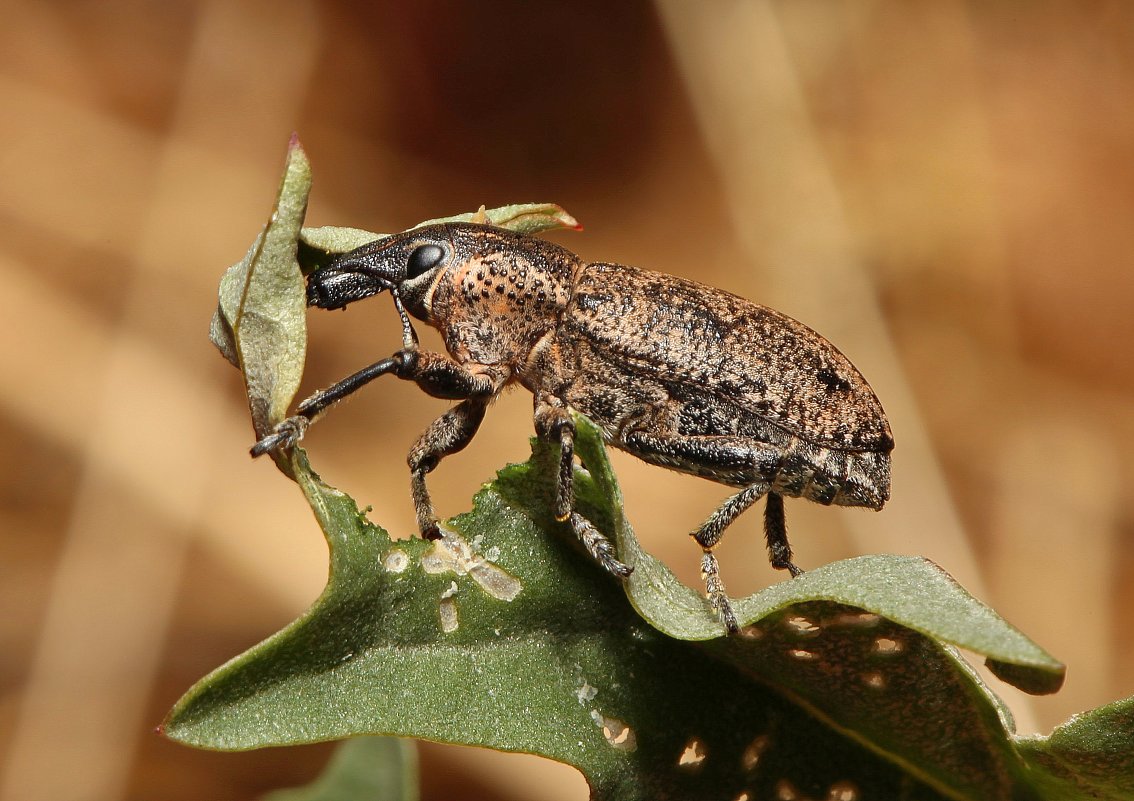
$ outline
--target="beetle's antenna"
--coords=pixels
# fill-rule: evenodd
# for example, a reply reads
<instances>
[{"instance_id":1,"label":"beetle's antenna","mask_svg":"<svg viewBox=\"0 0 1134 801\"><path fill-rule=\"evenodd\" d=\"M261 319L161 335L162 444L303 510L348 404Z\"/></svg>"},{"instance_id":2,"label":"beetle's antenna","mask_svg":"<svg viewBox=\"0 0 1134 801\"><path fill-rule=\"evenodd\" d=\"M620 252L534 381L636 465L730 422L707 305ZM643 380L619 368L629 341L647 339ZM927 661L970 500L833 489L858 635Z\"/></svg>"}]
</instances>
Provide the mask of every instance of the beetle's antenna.
<instances>
[{"instance_id":1,"label":"beetle's antenna","mask_svg":"<svg viewBox=\"0 0 1134 801\"><path fill-rule=\"evenodd\" d=\"M397 310L401 318L403 330L403 346L406 350L417 351L419 343L416 332L402 303L399 294L396 289L391 288L390 292Z\"/></svg>"}]
</instances>

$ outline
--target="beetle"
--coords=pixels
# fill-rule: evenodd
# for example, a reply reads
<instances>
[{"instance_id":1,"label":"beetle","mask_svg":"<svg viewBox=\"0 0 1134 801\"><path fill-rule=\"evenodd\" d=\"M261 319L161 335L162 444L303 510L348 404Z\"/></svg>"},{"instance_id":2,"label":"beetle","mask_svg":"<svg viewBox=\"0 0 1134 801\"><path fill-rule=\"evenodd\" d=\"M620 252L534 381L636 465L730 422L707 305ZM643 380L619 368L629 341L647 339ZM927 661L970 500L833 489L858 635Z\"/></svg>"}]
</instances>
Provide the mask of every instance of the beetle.
<instances>
[{"instance_id":1,"label":"beetle","mask_svg":"<svg viewBox=\"0 0 1134 801\"><path fill-rule=\"evenodd\" d=\"M889 498L892 433L881 404L861 374L838 349L813 330L780 312L694 281L613 263L588 263L562 246L539 238L478 223L442 223L382 238L338 257L307 276L307 305L333 310L388 290L403 324L403 348L304 400L292 416L252 447L253 456L296 444L312 421L338 401L383 374L413 381L430 396L460 401L427 428L408 453L412 495L420 534L431 540L442 536L425 479L444 457L462 450L474 436L490 402L506 387L517 382L533 394L536 435L561 446L554 509L557 520L567 523L594 559L613 575L626 578L633 568L618 559L610 542L574 508L572 481L574 430L570 409L583 413L598 426L606 443L650 463L738 488L690 535L702 548L702 571L710 604L730 634L739 630L712 552L728 525L764 496L764 531L771 565L798 577L785 525L784 497L800 497L822 504L880 509ZM448 355L420 350L410 315L441 331Z\"/></svg>"}]
</instances>

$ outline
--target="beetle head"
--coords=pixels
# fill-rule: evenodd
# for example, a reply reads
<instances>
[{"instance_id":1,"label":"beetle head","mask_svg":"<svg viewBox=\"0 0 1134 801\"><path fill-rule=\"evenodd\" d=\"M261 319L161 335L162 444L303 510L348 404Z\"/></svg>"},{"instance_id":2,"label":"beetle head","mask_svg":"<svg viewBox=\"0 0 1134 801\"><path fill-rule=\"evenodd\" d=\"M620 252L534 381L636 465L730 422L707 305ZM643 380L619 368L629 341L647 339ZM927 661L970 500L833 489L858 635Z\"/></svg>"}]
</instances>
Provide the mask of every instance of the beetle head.
<instances>
[{"instance_id":1,"label":"beetle head","mask_svg":"<svg viewBox=\"0 0 1134 801\"><path fill-rule=\"evenodd\" d=\"M351 303L388 290L407 299L411 304L424 293L452 257L453 245L445 225L434 225L383 238L341 255L309 275L307 281L307 305L327 309L340 309Z\"/></svg>"}]
</instances>

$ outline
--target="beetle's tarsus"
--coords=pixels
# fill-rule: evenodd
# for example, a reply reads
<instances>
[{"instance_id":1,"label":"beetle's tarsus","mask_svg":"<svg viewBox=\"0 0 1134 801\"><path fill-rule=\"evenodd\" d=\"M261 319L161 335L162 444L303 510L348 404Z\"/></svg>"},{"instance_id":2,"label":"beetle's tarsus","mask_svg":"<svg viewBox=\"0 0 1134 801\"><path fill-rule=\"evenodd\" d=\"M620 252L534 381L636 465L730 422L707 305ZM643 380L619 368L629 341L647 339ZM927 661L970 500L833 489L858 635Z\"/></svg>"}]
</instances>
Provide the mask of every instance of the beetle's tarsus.
<instances>
[{"instance_id":1,"label":"beetle's tarsus","mask_svg":"<svg viewBox=\"0 0 1134 801\"><path fill-rule=\"evenodd\" d=\"M302 439L310 422L308 418L301 415L286 418L277 425L273 433L262 438L250 448L250 453L253 458L281 449L285 449L293 447Z\"/></svg>"},{"instance_id":2,"label":"beetle's tarsus","mask_svg":"<svg viewBox=\"0 0 1134 801\"><path fill-rule=\"evenodd\" d=\"M710 603L717 613L719 619L724 626L728 635L735 635L739 633L740 629L737 619L728 598L722 595L710 599Z\"/></svg>"},{"instance_id":3,"label":"beetle's tarsus","mask_svg":"<svg viewBox=\"0 0 1134 801\"><path fill-rule=\"evenodd\" d=\"M589 553L602 567L615 576L625 579L632 573L633 568L618 560L614 554L614 548L611 542L603 535L585 518L577 512L571 512L568 519L574 533Z\"/></svg>"},{"instance_id":4,"label":"beetle's tarsus","mask_svg":"<svg viewBox=\"0 0 1134 801\"><path fill-rule=\"evenodd\" d=\"M726 629L728 634L733 635L739 633L739 625L725 590L723 582L720 576L718 563L714 555L706 549L702 555L701 572L705 585L710 606L715 612Z\"/></svg>"},{"instance_id":5,"label":"beetle's tarsus","mask_svg":"<svg viewBox=\"0 0 1134 801\"><path fill-rule=\"evenodd\" d=\"M559 433L560 447L560 462L558 474L555 512L555 516L558 521L565 521L570 514L574 499L573 486L574 451L574 424L568 419L566 423L561 425Z\"/></svg>"},{"instance_id":6,"label":"beetle's tarsus","mask_svg":"<svg viewBox=\"0 0 1134 801\"><path fill-rule=\"evenodd\" d=\"M633 572L633 567L622 562L615 557L612 552L607 551L600 554L600 562L604 568L610 573L621 579L627 579Z\"/></svg>"},{"instance_id":7,"label":"beetle's tarsus","mask_svg":"<svg viewBox=\"0 0 1134 801\"><path fill-rule=\"evenodd\" d=\"M794 579L804 572L792 562L793 553L787 535L783 501L783 497L778 493L771 492L767 493L764 519L764 529L770 561L773 568L788 571Z\"/></svg>"}]
</instances>

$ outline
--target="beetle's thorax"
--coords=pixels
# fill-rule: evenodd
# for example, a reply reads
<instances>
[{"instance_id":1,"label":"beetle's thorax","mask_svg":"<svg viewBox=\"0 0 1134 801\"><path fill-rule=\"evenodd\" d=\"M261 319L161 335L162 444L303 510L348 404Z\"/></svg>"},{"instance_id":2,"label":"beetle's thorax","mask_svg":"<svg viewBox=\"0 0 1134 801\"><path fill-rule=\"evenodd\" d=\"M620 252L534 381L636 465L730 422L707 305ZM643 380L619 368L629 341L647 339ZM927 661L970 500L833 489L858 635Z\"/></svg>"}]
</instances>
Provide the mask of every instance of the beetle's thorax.
<instances>
[{"instance_id":1,"label":"beetle's thorax","mask_svg":"<svg viewBox=\"0 0 1134 801\"><path fill-rule=\"evenodd\" d=\"M533 347L545 334L555 329L571 298L575 279L584 266L578 256L553 243L494 229L472 229L454 226L454 257L451 264L440 274L421 304L425 319L442 333L451 355L460 362L508 365L518 369L527 359Z\"/></svg>"}]
</instances>

